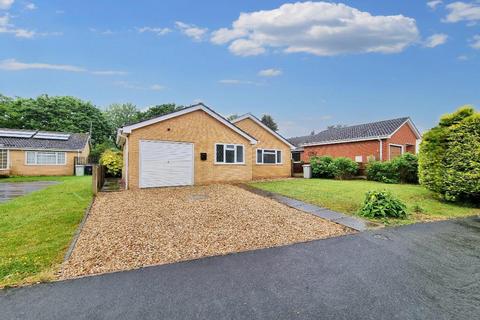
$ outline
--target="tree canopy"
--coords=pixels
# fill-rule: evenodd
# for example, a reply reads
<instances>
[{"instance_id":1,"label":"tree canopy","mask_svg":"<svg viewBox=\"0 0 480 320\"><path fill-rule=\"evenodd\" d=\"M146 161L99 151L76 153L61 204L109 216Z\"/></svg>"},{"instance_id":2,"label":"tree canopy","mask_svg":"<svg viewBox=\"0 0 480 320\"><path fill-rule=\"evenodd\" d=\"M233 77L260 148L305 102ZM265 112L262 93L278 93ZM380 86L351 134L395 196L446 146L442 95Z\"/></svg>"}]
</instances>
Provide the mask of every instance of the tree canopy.
<instances>
[{"instance_id":1,"label":"tree canopy","mask_svg":"<svg viewBox=\"0 0 480 320\"><path fill-rule=\"evenodd\" d=\"M480 201L480 114L471 106L464 106L453 113L443 116L438 125L424 134L419 153L419 173L420 183L440 194L447 200L453 201L462 200Z\"/></svg>"},{"instance_id":2,"label":"tree canopy","mask_svg":"<svg viewBox=\"0 0 480 320\"><path fill-rule=\"evenodd\" d=\"M276 122L274 121L273 117L267 114L264 114L261 119L262 124L263 123L272 130L276 132L277 130L278 132L278 126Z\"/></svg>"},{"instance_id":3,"label":"tree canopy","mask_svg":"<svg viewBox=\"0 0 480 320\"><path fill-rule=\"evenodd\" d=\"M22 98L18 97L12 98L0 95L0 127L9 128L54 131L77 133L88 133L92 129L92 144L101 143L111 138L112 127L98 108L91 103L69 96L54 96L42 95L36 98Z\"/></svg>"},{"instance_id":4,"label":"tree canopy","mask_svg":"<svg viewBox=\"0 0 480 320\"><path fill-rule=\"evenodd\" d=\"M124 103L122 104L116 103L109 105L106 109L104 113L106 119L111 125L115 130L127 124L132 123L138 121L141 115L136 105L129 103Z\"/></svg>"}]
</instances>

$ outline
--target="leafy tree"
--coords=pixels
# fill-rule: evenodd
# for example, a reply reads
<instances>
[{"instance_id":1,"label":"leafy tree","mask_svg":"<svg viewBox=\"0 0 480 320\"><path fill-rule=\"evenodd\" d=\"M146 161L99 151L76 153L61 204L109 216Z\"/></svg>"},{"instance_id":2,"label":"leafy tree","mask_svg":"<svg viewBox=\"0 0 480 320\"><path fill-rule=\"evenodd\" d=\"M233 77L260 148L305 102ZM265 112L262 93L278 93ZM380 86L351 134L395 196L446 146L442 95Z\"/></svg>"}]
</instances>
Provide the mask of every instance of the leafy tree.
<instances>
[{"instance_id":1,"label":"leafy tree","mask_svg":"<svg viewBox=\"0 0 480 320\"><path fill-rule=\"evenodd\" d=\"M233 114L227 117L227 120L232 121L233 121L238 118L239 118L238 114Z\"/></svg>"},{"instance_id":2,"label":"leafy tree","mask_svg":"<svg viewBox=\"0 0 480 320\"><path fill-rule=\"evenodd\" d=\"M137 106L131 103L127 103L121 104L115 103L108 106L104 113L106 119L115 130L127 124L135 122L139 120L140 116L140 112L137 107Z\"/></svg>"},{"instance_id":3,"label":"leafy tree","mask_svg":"<svg viewBox=\"0 0 480 320\"><path fill-rule=\"evenodd\" d=\"M123 165L123 159L122 152L109 149L102 153L100 160L100 163L106 167L107 169L107 173L112 176L118 176L121 174Z\"/></svg>"},{"instance_id":4,"label":"leafy tree","mask_svg":"<svg viewBox=\"0 0 480 320\"><path fill-rule=\"evenodd\" d=\"M480 115L472 106L464 106L453 113L443 116L438 125L426 133L420 146L419 161L419 173L420 183L430 189L442 195L448 201L467 200L475 202L480 201Z\"/></svg>"},{"instance_id":5,"label":"leafy tree","mask_svg":"<svg viewBox=\"0 0 480 320\"><path fill-rule=\"evenodd\" d=\"M89 102L84 101L74 97L66 96L54 96L42 95L36 98L22 98L18 97L12 98L0 96L0 127L23 129L36 129L50 131L54 131L78 133L84 133L92 131L92 144L102 143L111 137L112 128L106 120L102 112L95 106Z\"/></svg>"},{"instance_id":6,"label":"leafy tree","mask_svg":"<svg viewBox=\"0 0 480 320\"><path fill-rule=\"evenodd\" d=\"M140 121L146 120L179 110L184 109L184 106L178 106L174 103L169 103L171 104L166 104L156 105L149 108L145 111L140 113Z\"/></svg>"},{"instance_id":7,"label":"leafy tree","mask_svg":"<svg viewBox=\"0 0 480 320\"><path fill-rule=\"evenodd\" d=\"M278 126L277 124L271 116L267 114L264 114L261 119L262 124L263 123L272 130L274 131L278 131Z\"/></svg>"}]
</instances>

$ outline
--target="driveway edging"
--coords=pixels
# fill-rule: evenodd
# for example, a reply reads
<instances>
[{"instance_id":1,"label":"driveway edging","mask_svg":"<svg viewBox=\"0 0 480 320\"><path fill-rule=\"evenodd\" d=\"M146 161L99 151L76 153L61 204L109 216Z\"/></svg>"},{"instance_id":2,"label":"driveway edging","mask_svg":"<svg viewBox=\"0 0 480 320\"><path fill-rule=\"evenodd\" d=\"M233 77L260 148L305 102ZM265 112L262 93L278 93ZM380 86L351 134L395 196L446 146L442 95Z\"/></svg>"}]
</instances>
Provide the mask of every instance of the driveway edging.
<instances>
[{"instance_id":1,"label":"driveway edging","mask_svg":"<svg viewBox=\"0 0 480 320\"><path fill-rule=\"evenodd\" d=\"M271 192L256 188L247 184L238 184L239 187L256 194L262 196L272 199L285 205L292 208L315 215L326 220L339 224L358 231L365 231L372 227L371 223L359 218L354 217L324 208L292 198L287 197L277 193Z\"/></svg>"}]
</instances>

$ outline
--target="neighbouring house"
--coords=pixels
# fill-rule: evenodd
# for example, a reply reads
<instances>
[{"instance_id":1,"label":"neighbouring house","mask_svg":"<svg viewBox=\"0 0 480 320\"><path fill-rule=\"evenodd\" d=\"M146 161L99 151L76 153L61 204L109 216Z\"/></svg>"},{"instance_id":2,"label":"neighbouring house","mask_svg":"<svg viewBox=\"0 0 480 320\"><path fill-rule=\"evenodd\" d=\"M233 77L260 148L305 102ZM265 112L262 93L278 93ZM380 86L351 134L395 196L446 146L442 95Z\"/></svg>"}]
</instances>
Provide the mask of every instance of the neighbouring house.
<instances>
[{"instance_id":1,"label":"neighbouring house","mask_svg":"<svg viewBox=\"0 0 480 320\"><path fill-rule=\"evenodd\" d=\"M417 143L422 136L412 121L409 117L393 119L350 126L345 127L333 128L314 134L300 137L290 138L289 141L297 147L291 155L295 164L308 163L311 156L319 156L326 155L334 157L347 157L359 163L363 167L368 161L373 160L385 161L390 160L406 152L417 153ZM301 166L296 165L297 170L301 170Z\"/></svg>"},{"instance_id":2,"label":"neighbouring house","mask_svg":"<svg viewBox=\"0 0 480 320\"><path fill-rule=\"evenodd\" d=\"M117 143L123 149L124 165L122 173L126 188L130 189L154 187L194 185L221 182L244 181L267 177L287 177L291 175L291 149L295 147L278 134L270 129L250 114L241 117L233 123L201 103L164 115L120 128L117 135Z\"/></svg>"},{"instance_id":3,"label":"neighbouring house","mask_svg":"<svg viewBox=\"0 0 480 320\"><path fill-rule=\"evenodd\" d=\"M69 133L51 132L34 130L4 129L0 129L0 175L21 176L41 176L64 175L74 175L75 157L88 157L90 149L90 138L89 134L77 133Z\"/></svg>"}]
</instances>

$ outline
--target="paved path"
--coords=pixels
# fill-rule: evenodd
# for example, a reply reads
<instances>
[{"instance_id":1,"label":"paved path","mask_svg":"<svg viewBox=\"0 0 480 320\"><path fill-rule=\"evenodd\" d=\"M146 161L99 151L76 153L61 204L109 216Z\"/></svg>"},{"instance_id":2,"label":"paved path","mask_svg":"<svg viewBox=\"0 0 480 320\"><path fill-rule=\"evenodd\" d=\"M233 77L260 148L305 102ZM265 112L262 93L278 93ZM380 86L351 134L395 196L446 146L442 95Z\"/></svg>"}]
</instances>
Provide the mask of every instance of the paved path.
<instances>
[{"instance_id":1,"label":"paved path","mask_svg":"<svg viewBox=\"0 0 480 320\"><path fill-rule=\"evenodd\" d=\"M480 218L471 218L462 220L414 225L404 227L371 231L352 235L277 248L261 250L156 267L3 291L0 295L0 319L266 319L477 319L480 314Z\"/></svg>"},{"instance_id":2,"label":"paved path","mask_svg":"<svg viewBox=\"0 0 480 320\"><path fill-rule=\"evenodd\" d=\"M259 195L270 198L290 207L315 215L322 218L342 225L358 231L364 231L370 228L374 228L379 226L360 218L351 216L324 208L275 193L256 188L246 184L239 184L239 187Z\"/></svg>"},{"instance_id":3,"label":"paved path","mask_svg":"<svg viewBox=\"0 0 480 320\"><path fill-rule=\"evenodd\" d=\"M59 184L55 181L37 181L33 182L9 182L5 183L0 181L0 203L5 202L14 198L18 197L23 196L29 193L40 190L52 185Z\"/></svg>"}]
</instances>

